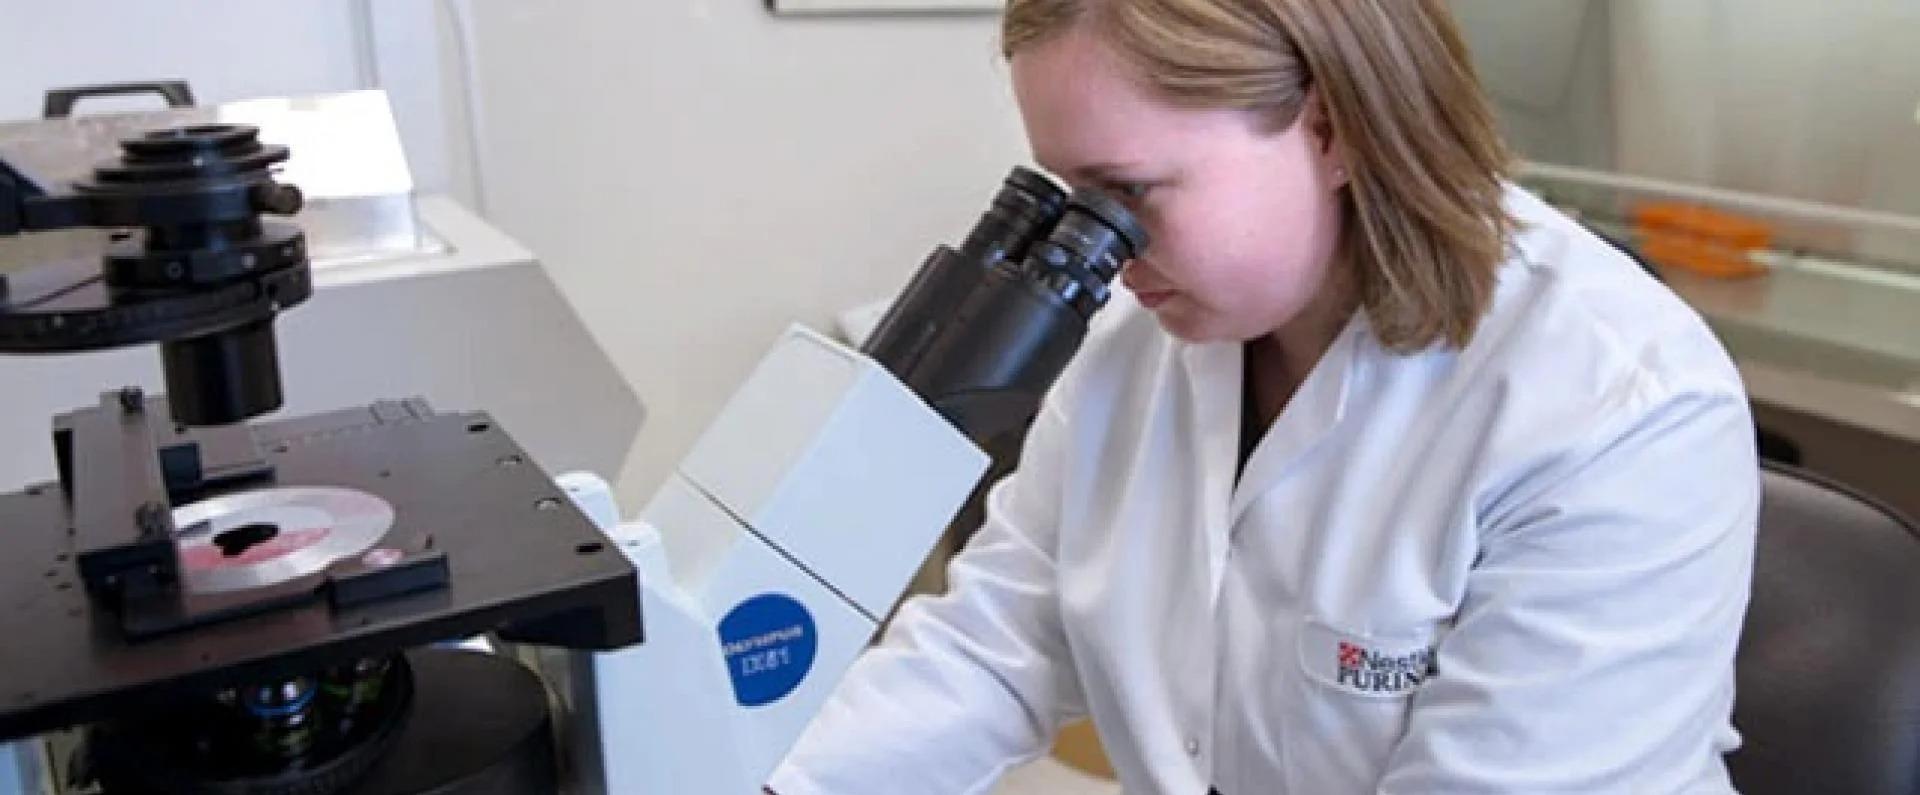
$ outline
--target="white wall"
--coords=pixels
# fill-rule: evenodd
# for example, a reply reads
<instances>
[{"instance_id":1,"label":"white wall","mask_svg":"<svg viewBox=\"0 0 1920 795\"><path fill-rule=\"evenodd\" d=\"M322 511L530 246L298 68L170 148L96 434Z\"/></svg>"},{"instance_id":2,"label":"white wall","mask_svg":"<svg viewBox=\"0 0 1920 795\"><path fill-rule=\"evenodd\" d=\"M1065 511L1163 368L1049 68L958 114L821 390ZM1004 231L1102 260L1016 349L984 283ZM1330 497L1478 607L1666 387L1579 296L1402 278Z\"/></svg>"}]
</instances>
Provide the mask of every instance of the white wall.
<instances>
[{"instance_id":1,"label":"white wall","mask_svg":"<svg viewBox=\"0 0 1920 795\"><path fill-rule=\"evenodd\" d=\"M650 413L619 489L625 504L635 508L672 467L781 328L795 320L827 329L835 312L894 293L935 243L956 240L979 214L1006 169L1027 155L996 48L996 22L989 17L792 19L770 16L758 0L580 0L562 3L474 2L487 206L490 218L539 253L641 396Z\"/></svg>"},{"instance_id":2,"label":"white wall","mask_svg":"<svg viewBox=\"0 0 1920 795\"><path fill-rule=\"evenodd\" d=\"M1910 216L1920 215L1920 115L1920 4L1909 0L1719 0L1671 3L1660 0L1617 0L1614 19L1617 54L1614 81L1620 170ZM1920 259L1912 233L1860 231L1828 224L1781 224L1792 245L1853 254L1869 260L1912 263Z\"/></svg>"},{"instance_id":3,"label":"white wall","mask_svg":"<svg viewBox=\"0 0 1920 795\"><path fill-rule=\"evenodd\" d=\"M1913 126L1920 97L1920 5L1909 0L1722 0L1670 3L1659 0L1621 0L1616 4L1617 92L1623 169L1763 192L1906 213L1920 213L1920 181L1912 168L1920 163L1920 129Z\"/></svg>"},{"instance_id":4,"label":"white wall","mask_svg":"<svg viewBox=\"0 0 1920 795\"><path fill-rule=\"evenodd\" d=\"M1495 104L1509 143L1531 160L1612 168L1611 26L1608 20L1614 4L1608 0L1532 0L1519 10L1511 0L1456 0L1450 5L1473 55L1485 88Z\"/></svg>"}]
</instances>

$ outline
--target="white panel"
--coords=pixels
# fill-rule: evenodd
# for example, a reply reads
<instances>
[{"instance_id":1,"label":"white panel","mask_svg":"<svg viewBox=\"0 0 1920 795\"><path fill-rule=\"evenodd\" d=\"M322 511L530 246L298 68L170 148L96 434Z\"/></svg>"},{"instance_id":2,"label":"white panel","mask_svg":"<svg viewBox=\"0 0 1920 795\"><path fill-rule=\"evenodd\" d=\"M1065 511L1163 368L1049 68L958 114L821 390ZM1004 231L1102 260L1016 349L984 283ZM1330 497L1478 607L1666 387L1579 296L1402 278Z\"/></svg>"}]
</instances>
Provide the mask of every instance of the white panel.
<instances>
[{"instance_id":1,"label":"white panel","mask_svg":"<svg viewBox=\"0 0 1920 795\"><path fill-rule=\"evenodd\" d=\"M743 516L750 515L771 500L797 464L810 453L818 437L865 375L858 354L830 344L811 344L806 337L790 330L771 350L727 402L680 467L685 474Z\"/></svg>"},{"instance_id":2,"label":"white panel","mask_svg":"<svg viewBox=\"0 0 1920 795\"><path fill-rule=\"evenodd\" d=\"M723 784L739 773L731 761L739 754L739 721L711 619L678 588L669 565L660 553L658 532L643 524L622 525L612 535L640 572L645 640L641 645L610 653L583 655L589 669L575 685L586 690L575 694L576 716L593 722L574 735L576 743L596 743L596 748L569 748L578 760L598 763L598 770L579 771L583 793L632 794L727 791Z\"/></svg>"},{"instance_id":3,"label":"white panel","mask_svg":"<svg viewBox=\"0 0 1920 795\"><path fill-rule=\"evenodd\" d=\"M886 615L986 469L990 459L883 370L867 362L865 375L828 425L822 428L807 458L789 474L774 498L752 514L755 526L787 552L806 563L874 617Z\"/></svg>"},{"instance_id":4,"label":"white panel","mask_svg":"<svg viewBox=\"0 0 1920 795\"><path fill-rule=\"evenodd\" d=\"M471 150L466 145L467 119L460 98L464 90L464 75L449 25L444 25L440 12L446 3L423 0L352 0L365 7L368 15L365 47L374 72L373 79L392 99L394 112L416 181L427 191L448 193L465 205L477 207L475 191L470 181Z\"/></svg>"},{"instance_id":5,"label":"white panel","mask_svg":"<svg viewBox=\"0 0 1920 795\"><path fill-rule=\"evenodd\" d=\"M877 629L871 622L778 553L744 535L744 543L725 543L725 555L709 564L707 577L690 577L662 552L655 538L734 536L729 515L710 503L672 499L655 502L645 523L621 526L614 538L640 571L646 639L641 646L593 657L593 678L605 791L612 793L702 793L752 795L812 719ZM720 623L741 602L771 594L787 597L801 604L814 624L815 658L795 689L770 704L745 708L737 701L718 633ZM634 533L657 519L671 523L646 532Z\"/></svg>"},{"instance_id":6,"label":"white panel","mask_svg":"<svg viewBox=\"0 0 1920 795\"><path fill-rule=\"evenodd\" d=\"M751 543L749 535L732 516L716 508L709 498L677 473L664 483L640 513L640 520L659 529L663 542L663 552L671 564L676 585L697 599L718 567L743 544Z\"/></svg>"},{"instance_id":7,"label":"white panel","mask_svg":"<svg viewBox=\"0 0 1920 795\"><path fill-rule=\"evenodd\" d=\"M815 716L878 627L772 549L752 543L724 563L701 596L705 611L718 622L743 601L766 594L786 595L804 605L815 623L817 647L813 666L795 691L768 705L748 708L733 706L742 713L738 756L729 763L748 777L739 795L750 795L766 778ZM717 759L711 767L728 764Z\"/></svg>"},{"instance_id":8,"label":"white panel","mask_svg":"<svg viewBox=\"0 0 1920 795\"><path fill-rule=\"evenodd\" d=\"M796 326L772 351L726 406L683 465L682 472L764 536L803 563L875 617L888 613L904 585L986 468L987 457L880 367L817 334Z\"/></svg>"}]
</instances>

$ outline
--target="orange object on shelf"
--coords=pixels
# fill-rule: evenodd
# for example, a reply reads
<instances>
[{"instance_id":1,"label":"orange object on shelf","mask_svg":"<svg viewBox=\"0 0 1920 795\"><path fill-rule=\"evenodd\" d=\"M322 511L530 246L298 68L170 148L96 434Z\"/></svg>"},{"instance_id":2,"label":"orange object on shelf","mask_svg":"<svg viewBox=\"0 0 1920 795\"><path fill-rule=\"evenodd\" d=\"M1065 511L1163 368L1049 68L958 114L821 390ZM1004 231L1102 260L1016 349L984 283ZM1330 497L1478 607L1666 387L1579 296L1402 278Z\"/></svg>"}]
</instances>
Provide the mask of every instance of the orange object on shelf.
<instances>
[{"instance_id":1,"label":"orange object on shelf","mask_svg":"<svg viewBox=\"0 0 1920 795\"><path fill-rule=\"evenodd\" d=\"M1769 225L1743 216L1680 202L1647 202L1636 206L1632 213L1640 253L1662 266L1680 268L1718 278L1738 278L1756 275L1765 271L1751 256L1754 252L1766 249L1773 243L1774 231Z\"/></svg>"}]
</instances>

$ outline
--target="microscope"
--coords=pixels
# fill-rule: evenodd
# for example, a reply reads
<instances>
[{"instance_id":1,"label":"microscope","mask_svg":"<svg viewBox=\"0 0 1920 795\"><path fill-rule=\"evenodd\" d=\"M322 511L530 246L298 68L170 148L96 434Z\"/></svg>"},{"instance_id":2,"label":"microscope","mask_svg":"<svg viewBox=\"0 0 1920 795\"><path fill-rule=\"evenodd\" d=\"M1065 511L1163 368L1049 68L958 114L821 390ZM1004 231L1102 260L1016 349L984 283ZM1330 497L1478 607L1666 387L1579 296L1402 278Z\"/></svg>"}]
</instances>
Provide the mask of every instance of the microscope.
<instances>
[{"instance_id":1,"label":"microscope","mask_svg":"<svg viewBox=\"0 0 1920 795\"><path fill-rule=\"evenodd\" d=\"M413 398L295 418L265 418L282 404L274 318L314 296L305 238L291 222L304 197L273 174L289 153L246 126L213 124L155 130L124 141L120 156L71 186L52 186L0 161L0 235L90 227L114 230L103 258L52 263L0 277L0 354L63 355L150 343L160 346L166 395L109 387L95 404L52 418L57 479L0 496L0 637L0 737L30 769L19 784L0 776L0 792L325 793L755 792L897 601L907 579L986 468L980 443L1022 429L1080 342L1121 267L1146 247L1145 233L1121 205L1094 192L1068 195L1040 174L1016 168L961 247L936 249L861 351L797 327L781 338L636 521L624 522L604 482L587 474L549 475L485 412L440 412ZM490 654L453 646L480 637Z\"/></svg>"}]
</instances>

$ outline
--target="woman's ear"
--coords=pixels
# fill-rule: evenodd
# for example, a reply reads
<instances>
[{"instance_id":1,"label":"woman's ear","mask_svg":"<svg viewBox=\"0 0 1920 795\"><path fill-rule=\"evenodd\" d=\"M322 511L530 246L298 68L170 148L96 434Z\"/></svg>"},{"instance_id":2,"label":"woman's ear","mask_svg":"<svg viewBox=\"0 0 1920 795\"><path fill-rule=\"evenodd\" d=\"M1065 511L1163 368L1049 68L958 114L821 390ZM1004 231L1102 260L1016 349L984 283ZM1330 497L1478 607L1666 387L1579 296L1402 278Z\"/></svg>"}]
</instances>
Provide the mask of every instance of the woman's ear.
<instances>
[{"instance_id":1,"label":"woman's ear","mask_svg":"<svg viewBox=\"0 0 1920 795\"><path fill-rule=\"evenodd\" d=\"M1316 152L1321 161L1322 172L1334 188L1343 188L1350 182L1351 178L1345 155L1330 117L1316 89L1309 89L1303 103L1301 119L1315 146Z\"/></svg>"}]
</instances>

